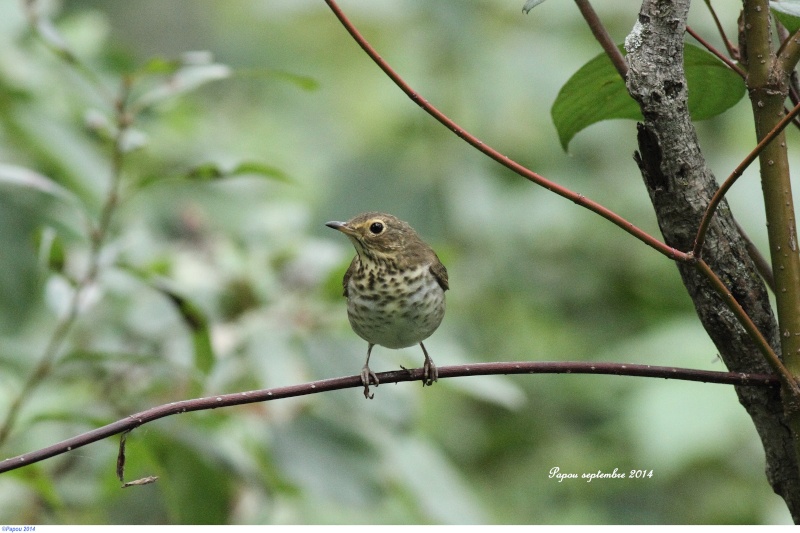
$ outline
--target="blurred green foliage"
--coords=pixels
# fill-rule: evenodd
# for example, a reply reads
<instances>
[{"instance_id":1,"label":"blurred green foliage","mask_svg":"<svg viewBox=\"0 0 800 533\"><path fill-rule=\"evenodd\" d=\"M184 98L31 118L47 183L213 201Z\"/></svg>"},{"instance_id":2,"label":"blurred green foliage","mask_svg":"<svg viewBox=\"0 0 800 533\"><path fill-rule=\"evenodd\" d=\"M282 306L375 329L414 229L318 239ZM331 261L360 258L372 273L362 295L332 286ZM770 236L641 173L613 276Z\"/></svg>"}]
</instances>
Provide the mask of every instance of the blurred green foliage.
<instances>
[{"instance_id":1,"label":"blurred green foliage","mask_svg":"<svg viewBox=\"0 0 800 533\"><path fill-rule=\"evenodd\" d=\"M437 250L452 275L447 318L427 345L438 365L497 360L600 360L723 369L696 318L673 264L608 223L520 179L478 154L418 110L369 62L321 2L286 0L100 2L71 0L43 6L69 47L112 95L131 80L131 98L147 104L134 123L121 174L120 198L98 257L98 277L87 288L77 317L46 379L29 395L2 453L6 457L33 450L155 405L195 396L268 387L357 373L367 348L348 327L339 281L354 251L322 224L367 210L385 210L411 222ZM789 523L788 512L764 479L763 454L753 427L728 386L617 377L546 375L446 379L428 390L413 384L380 386L371 402L358 389L168 418L138 429L128 436L126 480L158 474L157 483L122 490L115 474L116 438L0 476L1 523L175 524L262 523L504 523L519 524L708 523ZM512 1L343 1L344 8L383 55L429 100L500 151L621 213L656 235L658 230L631 154L635 147L634 122L604 121L576 135L566 156L548 116L559 87L598 51L571 2L547 2L525 17ZM93 254L87 225L97 221L110 188L114 110L73 66L57 58L28 27L19 4L0 3L0 392L1 417L35 368ZM753 141L745 104L699 126L713 168L722 174L732 169ZM596 2L616 41L621 41L636 19L635 5ZM558 481L548 476L555 466L565 473L653 470L650 479ZM733 191L730 203L744 225L762 227L751 183ZM421 353L375 348L374 370L421 364ZM216 66L198 84L194 71L175 86L170 75L193 60ZM696 6L692 26L711 35L710 18ZM721 2L723 18L733 32L738 4Z\"/></svg>"}]
</instances>

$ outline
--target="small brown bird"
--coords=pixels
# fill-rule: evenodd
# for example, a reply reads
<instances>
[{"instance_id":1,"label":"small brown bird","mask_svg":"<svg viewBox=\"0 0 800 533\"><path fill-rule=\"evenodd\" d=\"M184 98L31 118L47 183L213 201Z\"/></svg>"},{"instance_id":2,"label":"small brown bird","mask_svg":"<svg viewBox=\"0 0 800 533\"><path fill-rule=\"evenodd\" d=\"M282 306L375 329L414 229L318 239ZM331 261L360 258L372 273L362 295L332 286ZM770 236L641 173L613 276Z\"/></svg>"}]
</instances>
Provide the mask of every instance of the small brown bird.
<instances>
[{"instance_id":1,"label":"small brown bird","mask_svg":"<svg viewBox=\"0 0 800 533\"><path fill-rule=\"evenodd\" d=\"M359 215L346 222L331 221L325 224L347 235L357 252L344 276L343 282L344 294L348 302L348 316L352 329L368 343L367 360L361 372L365 398L373 398L369 391L370 380L377 386L380 380L369 367L369 359L374 345L397 349L420 344L425 357L423 385L429 385L438 380L438 371L423 343L440 325L445 311L445 291L449 288L447 271L436 254L407 223L391 215L377 212L368 212Z\"/></svg>"}]
</instances>

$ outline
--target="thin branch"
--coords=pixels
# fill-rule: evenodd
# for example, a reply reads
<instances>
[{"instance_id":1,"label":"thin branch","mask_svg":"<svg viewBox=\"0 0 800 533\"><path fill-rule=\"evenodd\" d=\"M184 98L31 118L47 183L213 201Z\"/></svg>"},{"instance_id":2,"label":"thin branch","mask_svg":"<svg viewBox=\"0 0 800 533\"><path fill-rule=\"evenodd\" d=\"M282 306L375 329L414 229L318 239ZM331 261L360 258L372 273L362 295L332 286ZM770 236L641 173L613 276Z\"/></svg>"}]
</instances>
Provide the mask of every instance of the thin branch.
<instances>
[{"instance_id":1,"label":"thin branch","mask_svg":"<svg viewBox=\"0 0 800 533\"><path fill-rule=\"evenodd\" d=\"M687 25L686 27L686 31L705 48L728 66L732 70L739 74L743 79L746 78L746 72L738 65L727 56L723 54L697 33L692 28Z\"/></svg>"},{"instance_id":2,"label":"thin branch","mask_svg":"<svg viewBox=\"0 0 800 533\"><path fill-rule=\"evenodd\" d=\"M154 407L39 450L3 460L0 464L0 473L26 466L76 449L114 435L128 432L144 424L176 414L248 404L351 388L363 388L360 375L355 375L311 382L290 386L228 394L175 402ZM712 371L660 366L597 362L518 362L475 363L471 364L439 367L439 379L445 378L505 374L591 374L632 376L671 379L742 386L778 386L780 381L774 376L763 374L752 374ZM424 380L422 368L378 373L381 384Z\"/></svg>"},{"instance_id":3,"label":"thin branch","mask_svg":"<svg viewBox=\"0 0 800 533\"><path fill-rule=\"evenodd\" d=\"M704 260L700 259L694 265L711 281L716 292L722 297L726 304L734 313L751 338L756 342L758 348L770 366L780 377L782 382L792 393L795 398L800 398L800 387L793 376L772 349L769 343L729 290Z\"/></svg>"},{"instance_id":4,"label":"thin branch","mask_svg":"<svg viewBox=\"0 0 800 533\"><path fill-rule=\"evenodd\" d=\"M773 271L769 262L756 246L749 236L737 221L734 220L738 231L744 242L748 255L754 263L757 270L774 295L775 289L775 283Z\"/></svg>"},{"instance_id":5,"label":"thin branch","mask_svg":"<svg viewBox=\"0 0 800 533\"><path fill-rule=\"evenodd\" d=\"M684 262L690 259L688 255L664 243L633 224L614 212L582 195L557 184L536 173L490 147L469 133L422 97L399 76L365 39L344 14L334 0L325 0L334 14L358 44L370 57L409 98L434 118L466 142L492 159L526 179L601 216L659 252L671 259Z\"/></svg>"},{"instance_id":6,"label":"thin branch","mask_svg":"<svg viewBox=\"0 0 800 533\"><path fill-rule=\"evenodd\" d=\"M724 28L711 4L710 0L705 0L705 4L706 4L710 12L719 33L725 45L729 55L733 58L738 59L739 55L737 48L733 44L727 37L725 33Z\"/></svg>"},{"instance_id":7,"label":"thin branch","mask_svg":"<svg viewBox=\"0 0 800 533\"><path fill-rule=\"evenodd\" d=\"M624 81L627 77L628 65L623 55L612 39L588 0L575 0L576 3L583 17L587 23L592 33L610 59L613 65Z\"/></svg>"},{"instance_id":8,"label":"thin branch","mask_svg":"<svg viewBox=\"0 0 800 533\"><path fill-rule=\"evenodd\" d=\"M699 226L692 252L694 256L700 258L707 231L714 213L727 192L750 164L754 161L769 143L784 130L786 126L793 121L794 117L800 113L800 104L792 109L757 145L734 170L717 191L712 198L706 210Z\"/></svg>"}]
</instances>

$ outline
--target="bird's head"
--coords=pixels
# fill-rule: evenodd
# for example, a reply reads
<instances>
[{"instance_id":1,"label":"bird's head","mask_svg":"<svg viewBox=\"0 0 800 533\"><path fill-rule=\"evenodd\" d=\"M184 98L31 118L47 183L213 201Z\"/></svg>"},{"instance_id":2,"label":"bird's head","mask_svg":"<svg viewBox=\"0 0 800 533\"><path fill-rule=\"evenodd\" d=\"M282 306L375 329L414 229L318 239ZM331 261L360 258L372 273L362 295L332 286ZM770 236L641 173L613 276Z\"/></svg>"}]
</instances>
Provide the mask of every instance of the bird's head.
<instances>
[{"instance_id":1,"label":"bird's head","mask_svg":"<svg viewBox=\"0 0 800 533\"><path fill-rule=\"evenodd\" d=\"M346 234L362 258L382 259L397 259L398 256L419 253L428 248L409 224L391 215L377 212L369 212L358 215L346 222L332 221L325 225Z\"/></svg>"}]
</instances>

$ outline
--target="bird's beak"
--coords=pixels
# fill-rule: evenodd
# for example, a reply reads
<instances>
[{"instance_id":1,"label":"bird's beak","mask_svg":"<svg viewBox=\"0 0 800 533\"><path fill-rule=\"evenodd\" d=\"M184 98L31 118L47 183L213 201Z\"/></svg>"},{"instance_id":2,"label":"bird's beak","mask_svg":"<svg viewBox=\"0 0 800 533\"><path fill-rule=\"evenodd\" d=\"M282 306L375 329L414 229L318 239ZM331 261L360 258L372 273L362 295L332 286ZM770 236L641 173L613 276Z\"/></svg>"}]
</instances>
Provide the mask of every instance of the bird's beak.
<instances>
[{"instance_id":1,"label":"bird's beak","mask_svg":"<svg viewBox=\"0 0 800 533\"><path fill-rule=\"evenodd\" d=\"M345 222L335 221L331 221L324 224L329 227L337 230L349 236L354 234L353 230L347 226Z\"/></svg>"}]
</instances>

